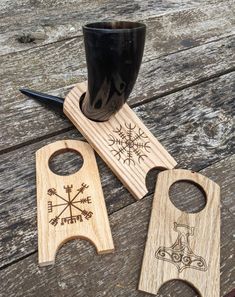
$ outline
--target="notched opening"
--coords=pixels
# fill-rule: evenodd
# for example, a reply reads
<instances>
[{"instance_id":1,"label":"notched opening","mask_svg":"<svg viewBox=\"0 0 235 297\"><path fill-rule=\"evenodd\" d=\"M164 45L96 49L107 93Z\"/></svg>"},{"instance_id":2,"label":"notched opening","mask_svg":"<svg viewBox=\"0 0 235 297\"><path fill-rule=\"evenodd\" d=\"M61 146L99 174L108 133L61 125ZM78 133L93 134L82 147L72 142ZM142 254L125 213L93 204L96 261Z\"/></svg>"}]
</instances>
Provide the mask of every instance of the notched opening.
<instances>
[{"instance_id":1,"label":"notched opening","mask_svg":"<svg viewBox=\"0 0 235 297\"><path fill-rule=\"evenodd\" d=\"M53 263L55 263L56 257L59 255L60 251L63 252L63 248L66 248L66 245L69 244L79 244L76 242L70 243L70 241L83 241L83 244L86 245L86 248L89 248L89 246L93 246L92 247L97 250L96 251L98 254L98 250L96 245L90 238L83 236L79 236L73 236L65 239L60 243L55 252ZM76 249L77 251L77 246Z\"/></svg>"},{"instance_id":2,"label":"notched opening","mask_svg":"<svg viewBox=\"0 0 235 297\"><path fill-rule=\"evenodd\" d=\"M146 177L145 184L148 191L148 193L153 193L155 191L156 183L158 176L159 173L165 170L165 168L159 167L155 167L151 169L150 169L147 174Z\"/></svg>"},{"instance_id":3,"label":"notched opening","mask_svg":"<svg viewBox=\"0 0 235 297\"><path fill-rule=\"evenodd\" d=\"M189 297L201 297L201 295L200 293L193 285L186 281L178 280L171 280L163 284L160 288L158 292L158 295L161 296L168 296L170 293L170 296L179 297L181 297L183 293L183 295Z\"/></svg>"}]
</instances>

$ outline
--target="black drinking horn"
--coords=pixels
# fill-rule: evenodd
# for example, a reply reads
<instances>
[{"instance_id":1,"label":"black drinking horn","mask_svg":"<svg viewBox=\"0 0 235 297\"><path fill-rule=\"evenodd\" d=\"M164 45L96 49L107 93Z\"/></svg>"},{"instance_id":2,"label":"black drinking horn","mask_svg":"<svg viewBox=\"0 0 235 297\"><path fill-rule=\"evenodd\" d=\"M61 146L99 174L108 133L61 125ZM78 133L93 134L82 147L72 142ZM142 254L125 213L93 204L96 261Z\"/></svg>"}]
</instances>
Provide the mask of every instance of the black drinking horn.
<instances>
[{"instance_id":1,"label":"black drinking horn","mask_svg":"<svg viewBox=\"0 0 235 297\"><path fill-rule=\"evenodd\" d=\"M140 23L120 21L114 22L101 22L88 24L83 27L84 40L88 73L88 89L81 103L82 112L90 119L97 121L106 121L123 106L130 94L137 78L143 54L144 48L146 28L144 24Z\"/></svg>"}]
</instances>

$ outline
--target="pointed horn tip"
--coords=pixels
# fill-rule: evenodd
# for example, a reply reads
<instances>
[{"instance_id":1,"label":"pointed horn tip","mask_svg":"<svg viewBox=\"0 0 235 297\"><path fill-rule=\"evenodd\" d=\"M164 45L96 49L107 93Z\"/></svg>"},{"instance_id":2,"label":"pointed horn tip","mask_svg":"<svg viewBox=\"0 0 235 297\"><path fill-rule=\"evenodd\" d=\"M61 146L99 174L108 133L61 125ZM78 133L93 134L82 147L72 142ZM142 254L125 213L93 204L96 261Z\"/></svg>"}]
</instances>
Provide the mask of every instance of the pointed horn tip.
<instances>
[{"instance_id":1,"label":"pointed horn tip","mask_svg":"<svg viewBox=\"0 0 235 297\"><path fill-rule=\"evenodd\" d=\"M24 88L20 88L19 91L24 94L24 92L25 94L28 90Z\"/></svg>"}]
</instances>

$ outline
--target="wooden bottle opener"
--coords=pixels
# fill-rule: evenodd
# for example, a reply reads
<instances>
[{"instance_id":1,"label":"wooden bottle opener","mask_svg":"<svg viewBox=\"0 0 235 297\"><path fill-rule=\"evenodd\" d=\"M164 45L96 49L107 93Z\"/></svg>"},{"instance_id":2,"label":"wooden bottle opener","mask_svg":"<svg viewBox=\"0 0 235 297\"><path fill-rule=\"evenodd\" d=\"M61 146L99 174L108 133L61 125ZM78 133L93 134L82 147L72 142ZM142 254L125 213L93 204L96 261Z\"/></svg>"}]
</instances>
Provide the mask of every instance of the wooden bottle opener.
<instances>
[{"instance_id":1,"label":"wooden bottle opener","mask_svg":"<svg viewBox=\"0 0 235 297\"><path fill-rule=\"evenodd\" d=\"M93 149L91 148L89 144L81 141L70 140L58 141L43 147L36 152L37 191L38 232L39 266L54 264L56 252L62 244L71 239L76 238L86 239L95 244L98 254L113 252L114 248L110 227L97 165ZM79 153L83 158L83 164L79 171L68 176L61 176L52 172L49 167L49 161L51 157L65 151L74 151Z\"/></svg>"},{"instance_id":2,"label":"wooden bottle opener","mask_svg":"<svg viewBox=\"0 0 235 297\"><path fill-rule=\"evenodd\" d=\"M91 145L137 200L143 198L148 192L145 181L148 171L153 168L158 167L167 169L171 169L175 167L177 163L146 127L131 108L126 104L114 115L108 120L104 122L96 122L88 119L82 112L80 108L80 100L87 89L86 83L79 83L70 92L65 99L63 108L66 115L73 123Z\"/></svg>"},{"instance_id":3,"label":"wooden bottle opener","mask_svg":"<svg viewBox=\"0 0 235 297\"><path fill-rule=\"evenodd\" d=\"M220 297L220 189L218 185L203 175L186 170L177 169L173 170L164 171L159 174L155 191L149 228L142 266L139 284L139 290L154 294L156 294L162 285L170 280L179 279L187 282L195 287L202 297ZM189 213L183 212L176 208L171 202L169 198L168 192L171 185L179 180L185 180L193 183L200 187L205 193L207 199L207 203L205 207L201 212L195 213ZM182 197L182 199L187 199L187 197Z\"/></svg>"}]
</instances>

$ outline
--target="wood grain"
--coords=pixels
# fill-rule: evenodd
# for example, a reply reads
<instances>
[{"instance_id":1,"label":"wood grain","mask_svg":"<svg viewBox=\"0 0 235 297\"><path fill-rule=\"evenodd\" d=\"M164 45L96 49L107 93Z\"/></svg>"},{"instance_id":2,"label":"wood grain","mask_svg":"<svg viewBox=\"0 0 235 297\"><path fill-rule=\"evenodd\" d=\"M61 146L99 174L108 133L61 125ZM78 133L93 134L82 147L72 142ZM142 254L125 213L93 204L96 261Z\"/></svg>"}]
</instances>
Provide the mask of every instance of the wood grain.
<instances>
[{"instance_id":1,"label":"wood grain","mask_svg":"<svg viewBox=\"0 0 235 297\"><path fill-rule=\"evenodd\" d=\"M37 191L37 210L38 232L38 261L40 266L44 266L54 264L56 253L63 243L75 238L86 239L95 245L98 254L113 252L114 248L110 227L98 170L93 149L85 142L73 140L61 140L47 145L39 149L36 153L36 169ZM67 176L55 174L49 167L49 160L57 154L64 151L74 151L81 155L83 159L83 164L79 171ZM65 197L64 191L67 193Z\"/></svg>"},{"instance_id":2,"label":"wood grain","mask_svg":"<svg viewBox=\"0 0 235 297\"><path fill-rule=\"evenodd\" d=\"M220 1L198 1L194 3L191 1L181 1L181 6L177 5L177 1L171 3L171 7L159 1L159 3L142 3L138 1L129 2L119 1L118 6L115 1L105 1L99 2L95 1L92 5L88 2L84 6L84 1L77 0L70 4L66 2L63 3L63 12L61 15L61 7L56 7L57 1L52 1L53 9L49 9L48 3L39 7L36 3L26 10L24 2L24 19L20 12L21 6L17 5L17 9L13 8L5 14L0 9L0 26L1 30L0 41L0 55L29 49L67 39L82 36L82 26L86 23L102 20L114 19L115 20L126 19L134 21L141 20L145 22L148 28L145 52L149 56L151 51L153 56L165 55L171 52L199 45L206 42L211 41L232 33L234 21L233 15L234 11L234 2L230 0ZM75 10L73 5L80 6L79 9ZM7 2L4 6L6 10ZM13 2L11 6L16 6Z\"/></svg>"},{"instance_id":3,"label":"wood grain","mask_svg":"<svg viewBox=\"0 0 235 297\"><path fill-rule=\"evenodd\" d=\"M17 15L22 15L22 13L32 12L35 16L37 14L33 10L41 11L45 13L49 11L52 14L53 11L74 11L74 7L76 6L78 11L81 11L84 15L84 12L92 12L92 8L93 10L98 13L99 17L105 17L107 11L111 11L113 16L117 15L121 16L124 12L127 17L128 14L149 15L154 15L157 13L167 11L165 10L172 11L182 9L186 7L190 7L199 6L203 3L216 3L219 1L213 0L207 1L187 0L183 0L179 5L179 2L174 0L168 0L164 3L158 0L154 2L150 0L145 1L144 3L140 0L135 0L130 3L123 0L116 2L108 0L101 0L92 2L87 2L83 0L69 0L61 2L60 0L50 0L46 2L25 0L21 2L21 0L17 3L13 2L10 2L6 0L2 0L0 8L1 8L1 16L9 16L13 17Z\"/></svg>"},{"instance_id":4,"label":"wood grain","mask_svg":"<svg viewBox=\"0 0 235 297\"><path fill-rule=\"evenodd\" d=\"M103 122L97 122L90 120L85 116L80 108L80 104L81 98L87 90L87 83L80 83L73 88L65 98L63 110L65 114L77 128L84 137L101 157L112 171L137 200L143 198L148 192L145 182L147 173L154 168L171 169L175 167L177 163L167 151L152 134L130 107L126 104L108 120Z\"/></svg>"},{"instance_id":5,"label":"wood grain","mask_svg":"<svg viewBox=\"0 0 235 297\"><path fill-rule=\"evenodd\" d=\"M94 254L94 248L87 243L80 241L67 243L60 251L58 257L58 261L55 266L42 269L37 268L37 255L31 255L25 259L9 266L0 272L1 287L0 291L3 297L20 296L38 296L39 291L41 296L53 296L55 291L59 296L70 295L93 297L107 296L112 297L121 296L125 297L144 296L150 296L136 290L140 273L142 259L146 238L152 202L152 195L116 212L110 216L111 227L113 234L116 251L113 255L109 255L99 256ZM222 221L221 244L221 288L220 297L232 290L234 286L233 281L227 281L234 279L235 267L233 236L235 217L222 205L221 217ZM209 177L216 175L216 182L221 185L222 192L221 195L223 205L223 200L229 197L232 198L234 185L230 169L225 175L221 175L220 172L225 172L230 166L234 166L235 156L214 164L200 172ZM177 282L172 282L160 290L159 296L182 297L193 297L198 296L193 291ZM182 198L182 191L174 192L174 195L180 204L183 205L187 202ZM191 209L197 204L197 200L193 200L190 204ZM82 252L78 255L77 249ZM194 195L190 195L191 200Z\"/></svg>"},{"instance_id":6,"label":"wood grain","mask_svg":"<svg viewBox=\"0 0 235 297\"><path fill-rule=\"evenodd\" d=\"M234 101L232 88L234 79L234 72L173 94L158 99L133 109L151 131L175 158L181 168L188 168L197 171L221 160L234 153L233 141L234 142L233 110L232 106ZM41 147L56 140L72 138L78 140L82 136L74 130L24 147L1 156L0 161L0 227L2 231L0 235L0 260L2 266L12 262L36 250L37 246L36 221L35 176L35 151ZM133 198L99 158L98 163L103 188L109 214L134 202ZM229 176L231 181L235 176L232 163L228 163L219 171L210 172L214 180L219 182L221 175ZM227 194L224 198L224 204L234 215L234 205L233 196ZM154 190L155 178L154 172L150 172L147 177L147 186L151 194ZM68 168L76 168L76 162L67 163ZM192 200L188 199L183 205L192 205ZM222 186L228 187L226 178ZM235 191L232 187L231 194ZM14 188L12 186L14 180Z\"/></svg>"},{"instance_id":7,"label":"wood grain","mask_svg":"<svg viewBox=\"0 0 235 297\"><path fill-rule=\"evenodd\" d=\"M39 48L32 49L24 52L8 55L0 58L1 69L0 70L0 85L3 86L0 91L1 105L3 109L0 120L1 125L0 138L1 136L0 150L7 150L12 147L34 140L39 137L44 137L49 134L54 134L71 127L70 123L57 113L47 109L39 103L20 94L18 90L21 87L27 87L41 91L45 91L57 95L64 95L64 89L65 85L67 93L67 87L86 79L86 69L82 41L72 40L53 44ZM208 44L199 46L148 62L142 64L138 79L128 103L130 106L151 100L151 98L162 96L188 86L232 70L234 67L234 52L233 47L234 37L228 37Z\"/></svg>"},{"instance_id":8,"label":"wood grain","mask_svg":"<svg viewBox=\"0 0 235 297\"><path fill-rule=\"evenodd\" d=\"M136 106L154 99L155 103L143 104L135 109L139 116L164 145L176 158L180 166L199 170L215 163L201 172L220 184L222 192L221 265L221 297L235 288L234 235L234 158L223 159L234 153L234 111L233 107L234 97L233 87L234 73L228 73L234 70L234 41L232 36L234 29L234 2L226 0L203 1L199 0L133 1L121 1L104 0L94 1L72 0L23 0L15 1L1 0L0 5L0 56L0 98L1 102L0 125L1 153L11 151L0 156L0 261L3 266L0 275L0 296L86 296L90 297L109 296L150 296L146 294L136 291L144 247L152 197L123 208L134 201L131 196L98 157L98 162L109 213L124 208L110 216L119 252L111 262L108 257L93 256L94 250L86 243L69 242L59 253L60 262L53 268L38 269L36 252L37 245L34 153L37 149L53 141L70 137L76 139L81 137L61 115L47 110L38 104L19 95L18 88L24 86L64 96L76 82L86 80L86 70L82 38L79 31L83 22L96 19L116 19L121 17L146 21L150 29L147 39L145 58L139 78L129 103ZM161 288L158 295L162 297L199 297L192 289L181 283L172 281ZM178 190L173 195L183 208L196 209L200 203L195 202L190 190L184 191L189 199L182 201L182 189ZM155 177L151 172L146 180L152 194ZM74 168L72 160L67 167ZM211 79L221 75L220 79ZM18 261L22 257L27 257L22 261ZM78 247L80 252L78 258L77 251Z\"/></svg>"},{"instance_id":9,"label":"wood grain","mask_svg":"<svg viewBox=\"0 0 235 297\"><path fill-rule=\"evenodd\" d=\"M179 169L175 170L168 170L160 173L158 177L153 201L151 215L141 271L140 279L138 289L153 294L157 294L161 286L165 283L171 280L178 279L185 281L190 284L204 297L218 297L220 289L220 194L220 189L218 185L203 175L188 170ZM195 213L182 212L172 204L169 198L169 189L175 183L182 180L192 182L201 188L205 194L206 198L206 206L202 211ZM184 195L182 199L188 199Z\"/></svg>"}]
</instances>

